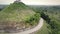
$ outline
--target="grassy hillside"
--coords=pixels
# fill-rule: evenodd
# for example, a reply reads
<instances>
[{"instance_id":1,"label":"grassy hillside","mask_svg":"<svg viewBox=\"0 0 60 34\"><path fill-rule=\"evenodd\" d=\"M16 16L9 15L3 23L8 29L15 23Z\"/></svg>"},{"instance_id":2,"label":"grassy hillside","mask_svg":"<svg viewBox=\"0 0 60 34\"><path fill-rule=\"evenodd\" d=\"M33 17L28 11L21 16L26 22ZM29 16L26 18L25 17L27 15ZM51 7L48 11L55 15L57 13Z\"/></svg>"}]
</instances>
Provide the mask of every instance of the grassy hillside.
<instances>
[{"instance_id":1,"label":"grassy hillside","mask_svg":"<svg viewBox=\"0 0 60 34\"><path fill-rule=\"evenodd\" d=\"M58 9L57 11L47 12L44 13L47 15L48 15L51 20L49 21L51 22L47 22L50 24L51 28L52 34L60 34L60 13ZM46 14L46 13L47 13L48 14Z\"/></svg>"},{"instance_id":2,"label":"grassy hillside","mask_svg":"<svg viewBox=\"0 0 60 34\"><path fill-rule=\"evenodd\" d=\"M13 28L19 29L31 27L32 25L36 25L38 22L40 17L39 13L36 13L31 9L24 4L25 3L20 2L16 3L18 2L13 2L15 3L11 4L7 7L1 11L0 12L0 25L3 25L1 27L3 27L5 29L15 29ZM4 25L6 26L3 26ZM0 28L0 29L1 29L2 28Z\"/></svg>"},{"instance_id":3,"label":"grassy hillside","mask_svg":"<svg viewBox=\"0 0 60 34\"><path fill-rule=\"evenodd\" d=\"M47 27L45 31L45 28L42 28L42 31L41 30L39 32L37 32L37 34L45 34L46 33L47 34L47 31L46 30L48 29L49 31L48 31L48 34L60 34L60 6L30 6L31 8L34 9L36 12L40 13L42 18L45 19L46 23L47 23L46 25L44 24L45 26L42 27ZM50 25L50 26L46 26L46 25ZM43 32L43 33L42 33Z\"/></svg>"},{"instance_id":4,"label":"grassy hillside","mask_svg":"<svg viewBox=\"0 0 60 34\"><path fill-rule=\"evenodd\" d=\"M51 25L47 24L44 20L44 23L41 29L34 33L37 34L49 34L49 32L52 32L46 27Z\"/></svg>"},{"instance_id":5,"label":"grassy hillside","mask_svg":"<svg viewBox=\"0 0 60 34\"><path fill-rule=\"evenodd\" d=\"M14 3L10 5L6 8L0 12L0 21L3 20L8 20L9 19L10 21L10 18L12 22L13 20L16 21L14 20L21 21L25 19L30 16L34 15L36 13L34 12L28 8L27 8L25 4L19 3ZM3 13L3 14L2 15L2 13ZM19 18L19 16L20 16L20 17ZM26 18L26 16L27 16L27 17Z\"/></svg>"}]
</instances>

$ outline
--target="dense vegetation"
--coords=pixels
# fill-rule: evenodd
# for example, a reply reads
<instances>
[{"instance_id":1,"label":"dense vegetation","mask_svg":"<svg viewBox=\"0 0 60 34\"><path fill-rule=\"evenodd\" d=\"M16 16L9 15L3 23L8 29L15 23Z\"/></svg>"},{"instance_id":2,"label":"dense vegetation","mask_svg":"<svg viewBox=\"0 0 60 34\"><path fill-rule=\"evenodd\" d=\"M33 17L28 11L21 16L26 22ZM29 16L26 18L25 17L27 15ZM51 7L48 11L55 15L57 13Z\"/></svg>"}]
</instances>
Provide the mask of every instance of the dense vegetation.
<instances>
[{"instance_id":1,"label":"dense vegetation","mask_svg":"<svg viewBox=\"0 0 60 34\"><path fill-rule=\"evenodd\" d=\"M48 28L48 33L51 34L60 34L60 6L31 6L30 7L34 9L32 10L34 10L39 13L40 13L42 18L45 20L48 26L45 26ZM44 33L46 31L42 32L44 31L39 31ZM46 28L41 28L44 29ZM45 33L47 34L47 32ZM48 24L49 24L50 25L48 25Z\"/></svg>"},{"instance_id":2,"label":"dense vegetation","mask_svg":"<svg viewBox=\"0 0 60 34\"><path fill-rule=\"evenodd\" d=\"M18 29L22 29L30 27L33 25L36 25L38 22L40 17L39 13L34 12L34 11L25 5L24 3L20 2L13 2L15 3L11 4L7 7L1 11L0 12L0 25L2 25L0 28L0 29L5 29L6 31L6 29L10 30L13 29L11 30ZM6 26L3 26L4 25ZM3 28L1 28L1 27L2 27Z\"/></svg>"}]
</instances>

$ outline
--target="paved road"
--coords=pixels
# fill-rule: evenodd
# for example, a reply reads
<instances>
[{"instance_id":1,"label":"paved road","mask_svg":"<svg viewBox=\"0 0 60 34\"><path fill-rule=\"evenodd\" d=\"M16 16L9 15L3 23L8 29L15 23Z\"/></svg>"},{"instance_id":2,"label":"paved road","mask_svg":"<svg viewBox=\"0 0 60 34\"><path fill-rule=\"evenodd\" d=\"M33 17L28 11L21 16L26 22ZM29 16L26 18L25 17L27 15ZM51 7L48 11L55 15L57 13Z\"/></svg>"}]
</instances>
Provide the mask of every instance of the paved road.
<instances>
[{"instance_id":1,"label":"paved road","mask_svg":"<svg viewBox=\"0 0 60 34\"><path fill-rule=\"evenodd\" d=\"M36 27L29 30L17 33L9 33L12 34L29 34L33 32L38 31L40 28L41 30L42 25L43 27L43 21L45 21L41 18L39 21L39 23Z\"/></svg>"}]
</instances>

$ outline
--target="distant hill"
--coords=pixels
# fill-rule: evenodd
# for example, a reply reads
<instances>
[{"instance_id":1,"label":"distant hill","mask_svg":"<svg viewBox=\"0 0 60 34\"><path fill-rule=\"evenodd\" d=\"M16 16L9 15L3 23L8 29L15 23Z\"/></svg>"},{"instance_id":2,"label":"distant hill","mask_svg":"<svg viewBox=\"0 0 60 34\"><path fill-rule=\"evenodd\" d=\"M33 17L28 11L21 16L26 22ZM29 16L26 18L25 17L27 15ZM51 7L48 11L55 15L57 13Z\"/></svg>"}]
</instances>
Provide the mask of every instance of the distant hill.
<instances>
[{"instance_id":1,"label":"distant hill","mask_svg":"<svg viewBox=\"0 0 60 34\"><path fill-rule=\"evenodd\" d=\"M52 10L56 10L54 11L59 10L60 10L60 5L54 5L56 6L52 5L53 6L45 5L27 5L31 8L36 9L41 10L39 9L46 10L48 9L49 11Z\"/></svg>"},{"instance_id":2,"label":"distant hill","mask_svg":"<svg viewBox=\"0 0 60 34\"><path fill-rule=\"evenodd\" d=\"M2 5L4 4L1 5L0 3L0 9L2 9L8 6L9 5Z\"/></svg>"},{"instance_id":3,"label":"distant hill","mask_svg":"<svg viewBox=\"0 0 60 34\"><path fill-rule=\"evenodd\" d=\"M6 7L9 5L1 5L0 3L0 11Z\"/></svg>"}]
</instances>

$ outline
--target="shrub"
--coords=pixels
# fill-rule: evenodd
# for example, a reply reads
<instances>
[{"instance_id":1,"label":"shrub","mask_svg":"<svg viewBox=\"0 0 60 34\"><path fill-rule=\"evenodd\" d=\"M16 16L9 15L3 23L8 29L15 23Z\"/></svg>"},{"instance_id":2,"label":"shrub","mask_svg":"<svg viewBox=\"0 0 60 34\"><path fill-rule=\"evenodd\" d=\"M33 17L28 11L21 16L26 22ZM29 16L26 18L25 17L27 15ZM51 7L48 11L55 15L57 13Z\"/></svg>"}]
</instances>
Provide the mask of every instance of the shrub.
<instances>
[{"instance_id":1,"label":"shrub","mask_svg":"<svg viewBox=\"0 0 60 34\"><path fill-rule=\"evenodd\" d=\"M31 24L32 25L39 21L40 15L39 13L36 13L34 16L32 16L24 22ZM35 23L34 23L35 22Z\"/></svg>"}]
</instances>

